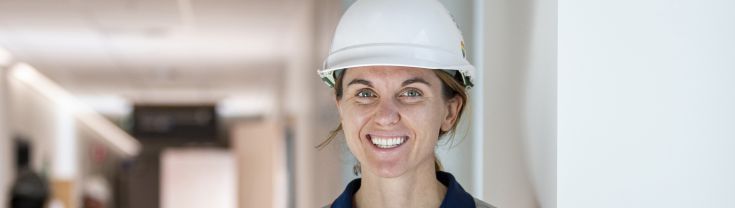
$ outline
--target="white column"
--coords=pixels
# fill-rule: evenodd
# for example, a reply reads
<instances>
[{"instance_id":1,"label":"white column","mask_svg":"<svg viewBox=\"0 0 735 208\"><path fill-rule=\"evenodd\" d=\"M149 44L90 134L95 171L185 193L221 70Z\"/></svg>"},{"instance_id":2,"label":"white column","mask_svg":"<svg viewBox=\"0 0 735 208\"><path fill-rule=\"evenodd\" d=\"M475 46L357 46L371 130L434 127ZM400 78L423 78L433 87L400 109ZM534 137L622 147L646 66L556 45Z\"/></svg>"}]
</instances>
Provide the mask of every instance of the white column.
<instances>
[{"instance_id":1,"label":"white column","mask_svg":"<svg viewBox=\"0 0 735 208\"><path fill-rule=\"evenodd\" d=\"M9 53L0 47L0 208L6 207L9 199L7 198L10 185L11 180L12 182L14 161L12 160L14 152L11 141L12 141L9 134L9 129L7 126L7 121L8 113L6 112L8 104L8 99L7 70L11 58Z\"/></svg>"},{"instance_id":2,"label":"white column","mask_svg":"<svg viewBox=\"0 0 735 208\"><path fill-rule=\"evenodd\" d=\"M476 57L472 61L477 70L475 85L472 91L471 105L473 109L472 124L472 169L473 185L474 189L472 194L478 199L485 200L485 186L484 188L486 173L485 175L484 153L485 135L484 126L485 104L484 100L485 94L485 82L484 78L485 70L485 20L485 0L473 0L473 33L474 42L472 45L475 53L471 53Z\"/></svg>"},{"instance_id":3,"label":"white column","mask_svg":"<svg viewBox=\"0 0 735 208\"><path fill-rule=\"evenodd\" d=\"M735 121L735 1L717 0L691 0L675 1L631 0L607 1L597 0L562 0L559 4L558 142L559 146L558 163L558 206L566 208L589 207L735 207Z\"/></svg>"},{"instance_id":4,"label":"white column","mask_svg":"<svg viewBox=\"0 0 735 208\"><path fill-rule=\"evenodd\" d=\"M56 123L54 126L55 130L52 144L53 144L52 172L51 177L56 180L73 181L77 179L79 171L78 157L78 140L76 128L76 122L71 106L68 106L62 103L56 106L55 113Z\"/></svg>"},{"instance_id":5,"label":"white column","mask_svg":"<svg viewBox=\"0 0 735 208\"><path fill-rule=\"evenodd\" d=\"M300 207L321 207L315 199L317 195L314 190L319 185L314 183L316 171L314 157L316 151L312 148L315 144L314 131L314 115L313 111L314 93L309 77L314 75L316 68L311 55L313 51L314 13L314 1L299 1L303 5L296 11L301 18L291 23L292 34L299 34L291 39L284 41L284 50L288 50L289 56L286 64L285 85L282 102L285 102L285 120L290 120L290 127L293 132L296 159L295 164L295 206Z\"/></svg>"}]
</instances>

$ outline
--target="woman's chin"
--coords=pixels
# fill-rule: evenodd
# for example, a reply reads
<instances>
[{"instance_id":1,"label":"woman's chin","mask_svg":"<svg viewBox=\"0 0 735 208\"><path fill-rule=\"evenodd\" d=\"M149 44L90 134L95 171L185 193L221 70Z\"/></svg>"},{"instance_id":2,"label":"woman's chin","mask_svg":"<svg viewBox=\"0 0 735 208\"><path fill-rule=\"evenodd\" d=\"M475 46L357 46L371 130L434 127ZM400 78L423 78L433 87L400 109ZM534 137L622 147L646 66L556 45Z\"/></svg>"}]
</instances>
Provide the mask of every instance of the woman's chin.
<instances>
[{"instance_id":1,"label":"woman's chin","mask_svg":"<svg viewBox=\"0 0 735 208\"><path fill-rule=\"evenodd\" d=\"M390 162L375 162L370 165L370 169L366 170L377 176L383 178L393 178L398 177L404 175L407 171L407 164L395 161Z\"/></svg>"}]
</instances>

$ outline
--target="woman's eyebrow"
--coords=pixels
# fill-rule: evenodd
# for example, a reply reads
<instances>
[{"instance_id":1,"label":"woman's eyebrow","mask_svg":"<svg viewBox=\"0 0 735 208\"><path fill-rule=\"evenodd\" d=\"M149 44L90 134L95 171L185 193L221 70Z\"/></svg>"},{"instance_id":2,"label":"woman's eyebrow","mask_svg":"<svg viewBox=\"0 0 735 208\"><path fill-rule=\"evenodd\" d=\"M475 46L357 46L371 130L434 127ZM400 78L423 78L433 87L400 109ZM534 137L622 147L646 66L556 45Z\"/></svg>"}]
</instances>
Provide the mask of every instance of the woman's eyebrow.
<instances>
[{"instance_id":1,"label":"woman's eyebrow","mask_svg":"<svg viewBox=\"0 0 735 208\"><path fill-rule=\"evenodd\" d=\"M406 80L402 83L402 86L411 85L409 84L417 83L421 83L425 84L429 86L431 86L431 84L422 78L418 77L414 77L416 78L413 78Z\"/></svg>"},{"instance_id":2,"label":"woman's eyebrow","mask_svg":"<svg viewBox=\"0 0 735 208\"><path fill-rule=\"evenodd\" d=\"M370 81L362 79L353 79L353 80L349 82L347 86L349 86L355 84L361 84L371 87L373 87L372 83Z\"/></svg>"}]
</instances>

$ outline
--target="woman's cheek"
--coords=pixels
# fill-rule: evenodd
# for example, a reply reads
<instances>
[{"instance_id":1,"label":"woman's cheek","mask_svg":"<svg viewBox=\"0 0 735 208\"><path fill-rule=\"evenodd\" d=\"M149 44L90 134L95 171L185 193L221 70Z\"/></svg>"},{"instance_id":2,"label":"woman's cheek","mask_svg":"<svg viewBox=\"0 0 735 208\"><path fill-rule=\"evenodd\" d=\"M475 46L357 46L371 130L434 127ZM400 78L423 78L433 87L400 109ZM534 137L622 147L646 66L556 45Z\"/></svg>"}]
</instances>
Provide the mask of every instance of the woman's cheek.
<instances>
[{"instance_id":1,"label":"woman's cheek","mask_svg":"<svg viewBox=\"0 0 735 208\"><path fill-rule=\"evenodd\" d=\"M344 104L341 111L340 111L344 130L345 130L346 136L359 137L360 128L365 125L367 119L369 115L369 110L364 106L359 106L352 104Z\"/></svg>"},{"instance_id":2,"label":"woman's cheek","mask_svg":"<svg viewBox=\"0 0 735 208\"><path fill-rule=\"evenodd\" d=\"M364 120L365 117L369 115L369 114L372 110L372 105L349 104L348 104L345 104L342 111L341 112L341 117L344 118L354 120Z\"/></svg>"},{"instance_id":3,"label":"woman's cheek","mask_svg":"<svg viewBox=\"0 0 735 208\"><path fill-rule=\"evenodd\" d=\"M436 106L428 105L421 104L419 105L405 105L401 110L401 111L406 119L413 121L424 123L424 122L431 123L435 122L440 115L441 109L434 107ZM424 124L420 126L425 127Z\"/></svg>"},{"instance_id":4,"label":"woman's cheek","mask_svg":"<svg viewBox=\"0 0 735 208\"><path fill-rule=\"evenodd\" d=\"M422 137L438 137L438 130L441 126L442 119L442 109L435 105L414 105L410 106L405 106L402 110L403 118L407 124L413 128L418 131L417 133L423 134Z\"/></svg>"}]
</instances>

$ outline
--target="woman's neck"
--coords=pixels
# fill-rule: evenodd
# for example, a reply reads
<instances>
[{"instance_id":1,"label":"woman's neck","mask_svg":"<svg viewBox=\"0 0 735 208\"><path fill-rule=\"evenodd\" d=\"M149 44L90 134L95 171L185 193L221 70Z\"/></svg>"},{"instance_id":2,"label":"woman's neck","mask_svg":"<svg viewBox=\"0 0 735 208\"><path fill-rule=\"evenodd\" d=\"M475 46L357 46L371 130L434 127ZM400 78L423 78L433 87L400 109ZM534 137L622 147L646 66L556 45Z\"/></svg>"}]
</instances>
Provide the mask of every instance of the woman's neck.
<instances>
[{"instance_id":1,"label":"woman's neck","mask_svg":"<svg viewBox=\"0 0 735 208\"><path fill-rule=\"evenodd\" d=\"M359 208L382 207L439 207L446 193L446 187L437 180L433 160L429 163L420 165L415 169L407 172L400 176L393 178L382 178L375 175L368 170L362 170L363 175L360 188L355 195L354 205Z\"/></svg>"}]
</instances>

